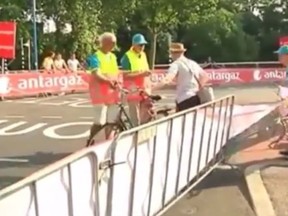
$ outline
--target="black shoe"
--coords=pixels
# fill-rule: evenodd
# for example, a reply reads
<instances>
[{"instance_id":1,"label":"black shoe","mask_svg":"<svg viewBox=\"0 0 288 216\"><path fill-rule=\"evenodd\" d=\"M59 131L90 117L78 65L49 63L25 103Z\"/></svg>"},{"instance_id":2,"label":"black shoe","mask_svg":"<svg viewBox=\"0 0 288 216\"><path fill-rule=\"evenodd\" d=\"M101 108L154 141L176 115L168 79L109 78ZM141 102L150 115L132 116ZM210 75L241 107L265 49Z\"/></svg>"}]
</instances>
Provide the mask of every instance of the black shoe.
<instances>
[{"instance_id":1,"label":"black shoe","mask_svg":"<svg viewBox=\"0 0 288 216\"><path fill-rule=\"evenodd\" d=\"M282 150L284 151L280 151L279 154L283 156L288 157L288 150Z\"/></svg>"}]
</instances>

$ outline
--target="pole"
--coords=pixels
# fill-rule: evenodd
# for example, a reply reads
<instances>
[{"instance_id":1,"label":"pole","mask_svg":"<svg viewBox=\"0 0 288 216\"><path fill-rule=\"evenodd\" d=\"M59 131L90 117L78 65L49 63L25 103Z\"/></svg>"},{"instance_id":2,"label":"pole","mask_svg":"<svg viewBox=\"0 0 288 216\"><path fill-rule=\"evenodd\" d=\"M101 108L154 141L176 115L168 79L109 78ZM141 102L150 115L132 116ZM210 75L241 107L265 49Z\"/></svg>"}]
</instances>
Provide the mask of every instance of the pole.
<instances>
[{"instance_id":1,"label":"pole","mask_svg":"<svg viewBox=\"0 0 288 216\"><path fill-rule=\"evenodd\" d=\"M5 72L4 66L5 62L5 60L6 59L2 58L1 71L3 75Z\"/></svg>"},{"instance_id":2,"label":"pole","mask_svg":"<svg viewBox=\"0 0 288 216\"><path fill-rule=\"evenodd\" d=\"M8 64L7 59L4 59L4 73L5 75L8 71Z\"/></svg>"},{"instance_id":3,"label":"pole","mask_svg":"<svg viewBox=\"0 0 288 216\"><path fill-rule=\"evenodd\" d=\"M33 48L34 60L33 64L34 62L34 69L37 70L38 70L38 55L37 38L37 31L36 14L36 0L32 0L32 13L33 29Z\"/></svg>"},{"instance_id":4,"label":"pole","mask_svg":"<svg viewBox=\"0 0 288 216\"><path fill-rule=\"evenodd\" d=\"M29 39L28 43L29 47L28 45L28 69L30 72L31 68L31 43Z\"/></svg>"},{"instance_id":5,"label":"pole","mask_svg":"<svg viewBox=\"0 0 288 216\"><path fill-rule=\"evenodd\" d=\"M23 38L20 39L21 47L21 67L23 71L25 67L25 60L24 49L24 45Z\"/></svg>"}]
</instances>

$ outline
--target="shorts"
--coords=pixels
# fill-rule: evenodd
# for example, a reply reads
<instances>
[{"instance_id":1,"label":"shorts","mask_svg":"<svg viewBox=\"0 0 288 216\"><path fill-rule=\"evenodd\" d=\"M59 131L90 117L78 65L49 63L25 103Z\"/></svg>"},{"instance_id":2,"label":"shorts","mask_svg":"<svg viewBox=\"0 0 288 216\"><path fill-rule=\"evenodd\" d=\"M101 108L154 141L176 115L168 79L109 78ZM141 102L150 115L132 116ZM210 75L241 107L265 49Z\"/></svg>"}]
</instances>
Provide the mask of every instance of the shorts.
<instances>
[{"instance_id":1,"label":"shorts","mask_svg":"<svg viewBox=\"0 0 288 216\"><path fill-rule=\"evenodd\" d=\"M185 100L180 102L181 103L176 103L176 108L177 112L178 112L189 109L193 107L197 106L201 104L200 98L196 95L194 96L193 96Z\"/></svg>"},{"instance_id":2,"label":"shorts","mask_svg":"<svg viewBox=\"0 0 288 216\"><path fill-rule=\"evenodd\" d=\"M109 105L101 104L96 104L98 105L94 105L93 108L95 113L94 120L94 124L101 125L103 125L107 123L114 123L116 122L118 117L119 111L118 105L114 104Z\"/></svg>"}]
</instances>

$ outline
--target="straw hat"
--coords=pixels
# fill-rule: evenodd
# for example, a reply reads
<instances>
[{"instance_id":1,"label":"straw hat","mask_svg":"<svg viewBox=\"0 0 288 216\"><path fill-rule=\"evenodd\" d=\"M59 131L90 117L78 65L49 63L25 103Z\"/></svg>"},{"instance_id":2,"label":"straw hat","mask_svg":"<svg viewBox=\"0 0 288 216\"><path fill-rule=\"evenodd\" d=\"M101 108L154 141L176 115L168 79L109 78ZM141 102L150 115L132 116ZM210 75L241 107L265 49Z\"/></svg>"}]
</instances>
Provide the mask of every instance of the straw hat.
<instances>
[{"instance_id":1,"label":"straw hat","mask_svg":"<svg viewBox=\"0 0 288 216\"><path fill-rule=\"evenodd\" d=\"M169 48L170 52L185 52L186 51L186 47L185 49L184 44L180 43L171 43Z\"/></svg>"}]
</instances>

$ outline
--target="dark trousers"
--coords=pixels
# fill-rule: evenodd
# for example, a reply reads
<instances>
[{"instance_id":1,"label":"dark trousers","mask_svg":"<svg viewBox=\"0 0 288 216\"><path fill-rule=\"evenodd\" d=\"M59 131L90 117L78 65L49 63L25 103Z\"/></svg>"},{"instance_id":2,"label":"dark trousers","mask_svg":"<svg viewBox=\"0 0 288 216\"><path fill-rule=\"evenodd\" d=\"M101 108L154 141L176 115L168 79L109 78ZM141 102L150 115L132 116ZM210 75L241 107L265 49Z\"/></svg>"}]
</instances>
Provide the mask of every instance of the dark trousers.
<instances>
[{"instance_id":1,"label":"dark trousers","mask_svg":"<svg viewBox=\"0 0 288 216\"><path fill-rule=\"evenodd\" d=\"M192 108L193 107L197 106L201 104L200 98L196 95L194 96L193 96L179 103L176 103L176 110L177 112Z\"/></svg>"}]
</instances>

